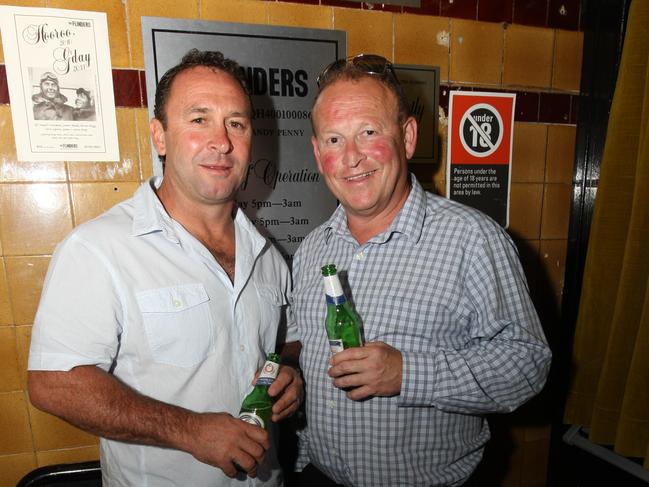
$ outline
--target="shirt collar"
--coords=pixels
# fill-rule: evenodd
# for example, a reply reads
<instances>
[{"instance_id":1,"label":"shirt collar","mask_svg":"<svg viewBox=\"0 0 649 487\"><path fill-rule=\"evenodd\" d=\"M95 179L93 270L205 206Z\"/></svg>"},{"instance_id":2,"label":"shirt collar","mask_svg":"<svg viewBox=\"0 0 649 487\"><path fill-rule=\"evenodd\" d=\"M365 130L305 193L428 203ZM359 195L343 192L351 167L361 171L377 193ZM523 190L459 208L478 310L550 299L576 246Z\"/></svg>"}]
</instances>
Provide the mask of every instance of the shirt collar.
<instances>
[{"instance_id":1,"label":"shirt collar","mask_svg":"<svg viewBox=\"0 0 649 487\"><path fill-rule=\"evenodd\" d=\"M156 232L162 232L167 238L176 243L181 242L174 229L173 222L160 201L155 191L160 185L162 181L162 177L158 176L153 176L138 189L134 196L134 215L132 227L132 236L140 236Z\"/></svg>"},{"instance_id":2,"label":"shirt collar","mask_svg":"<svg viewBox=\"0 0 649 487\"><path fill-rule=\"evenodd\" d=\"M379 244L387 242L395 233L403 235L414 243L418 242L421 236L426 212L426 194L421 185L417 180L413 173L410 174L411 188L410 193L404 205L399 212L390 225L388 229L373 237L368 241ZM347 217L343 207L339 205L323 228L324 243L328 243L333 235L338 235L345 239L355 241L348 230Z\"/></svg>"},{"instance_id":3,"label":"shirt collar","mask_svg":"<svg viewBox=\"0 0 649 487\"><path fill-rule=\"evenodd\" d=\"M157 196L155 190L160 187L163 178L159 176L153 176L138 189L134 196L134 217L132 227L132 236L140 236L156 232L162 232L165 237L176 243L180 243L180 238L176 231L174 221L167 212ZM266 239L260 235L252 223L241 210L237 208L235 218L235 225L247 234L251 245L250 250L254 256L258 255L267 244Z\"/></svg>"}]
</instances>

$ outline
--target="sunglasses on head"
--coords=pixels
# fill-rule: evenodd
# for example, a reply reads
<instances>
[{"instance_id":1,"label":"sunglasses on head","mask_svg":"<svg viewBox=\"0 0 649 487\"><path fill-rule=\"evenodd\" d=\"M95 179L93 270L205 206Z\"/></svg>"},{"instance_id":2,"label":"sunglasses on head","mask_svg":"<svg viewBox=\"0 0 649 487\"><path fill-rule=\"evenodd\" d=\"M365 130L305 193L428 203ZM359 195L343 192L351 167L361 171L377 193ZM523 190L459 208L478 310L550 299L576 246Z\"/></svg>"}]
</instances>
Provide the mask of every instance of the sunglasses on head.
<instances>
[{"instance_id":1,"label":"sunglasses on head","mask_svg":"<svg viewBox=\"0 0 649 487\"><path fill-rule=\"evenodd\" d=\"M393 69L392 63L383 57L378 55L368 54L359 54L354 56L337 60L328 65L321 73L316 80L318 87L326 83L328 77L334 74L349 65L360 72L370 75L383 76L391 76L398 85L398 79Z\"/></svg>"}]
</instances>

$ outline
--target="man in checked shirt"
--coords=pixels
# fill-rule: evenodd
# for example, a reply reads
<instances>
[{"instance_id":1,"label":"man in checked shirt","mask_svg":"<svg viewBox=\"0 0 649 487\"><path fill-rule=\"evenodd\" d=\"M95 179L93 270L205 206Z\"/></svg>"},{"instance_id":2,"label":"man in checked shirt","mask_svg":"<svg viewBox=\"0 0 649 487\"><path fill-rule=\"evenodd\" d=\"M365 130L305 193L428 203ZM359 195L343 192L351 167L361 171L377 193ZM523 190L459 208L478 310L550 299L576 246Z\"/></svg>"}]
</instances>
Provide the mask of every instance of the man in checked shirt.
<instances>
[{"instance_id":1,"label":"man in checked shirt","mask_svg":"<svg viewBox=\"0 0 649 487\"><path fill-rule=\"evenodd\" d=\"M306 429L301 433L297 468L305 486L448 486L466 483L481 459L483 449L490 435L485 413L512 411L542 390L552 359L512 240L493 220L476 210L424 191L407 167L417 142L417 125L390 63L379 56L363 55L333 63L318 77L319 91L313 110L313 147L319 171L340 204L329 220L308 235L293 259L293 311L298 326L301 346L300 361L306 383ZM327 263L334 263L362 320L365 346L346 350L330 357L324 324L326 310L320 268Z\"/></svg>"}]
</instances>

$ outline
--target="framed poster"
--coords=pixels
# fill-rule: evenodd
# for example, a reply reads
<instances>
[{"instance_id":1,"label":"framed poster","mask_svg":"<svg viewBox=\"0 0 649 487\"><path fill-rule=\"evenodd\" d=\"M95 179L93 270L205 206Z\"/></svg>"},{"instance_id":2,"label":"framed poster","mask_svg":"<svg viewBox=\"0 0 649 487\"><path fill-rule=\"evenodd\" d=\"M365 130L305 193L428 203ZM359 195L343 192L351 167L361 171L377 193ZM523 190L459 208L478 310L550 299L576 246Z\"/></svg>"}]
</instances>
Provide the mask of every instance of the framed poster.
<instances>
[{"instance_id":1,"label":"framed poster","mask_svg":"<svg viewBox=\"0 0 649 487\"><path fill-rule=\"evenodd\" d=\"M412 65L394 65L393 67L410 105L412 115L417 119L418 129L417 147L413 156L409 162L414 163L434 163L438 161L438 132L437 128L439 115L439 67Z\"/></svg>"},{"instance_id":2,"label":"framed poster","mask_svg":"<svg viewBox=\"0 0 649 487\"><path fill-rule=\"evenodd\" d=\"M18 161L119 161L119 152L106 13L97 12L0 6L0 22Z\"/></svg>"},{"instance_id":3,"label":"framed poster","mask_svg":"<svg viewBox=\"0 0 649 487\"><path fill-rule=\"evenodd\" d=\"M155 89L158 81L167 70L178 63L186 52L193 48L201 50L216 50L237 61L244 69L252 92L253 114L253 146L247 177L237 199L239 205L260 231L276 245L290 264L295 251L308 232L327 219L336 207L336 201L327 188L317 169L311 143L311 108L317 89L316 78L323 68L331 62L346 55L346 34L339 31L143 17L142 22L149 114L153 117ZM162 167L152 147L154 173L162 174Z\"/></svg>"}]
</instances>

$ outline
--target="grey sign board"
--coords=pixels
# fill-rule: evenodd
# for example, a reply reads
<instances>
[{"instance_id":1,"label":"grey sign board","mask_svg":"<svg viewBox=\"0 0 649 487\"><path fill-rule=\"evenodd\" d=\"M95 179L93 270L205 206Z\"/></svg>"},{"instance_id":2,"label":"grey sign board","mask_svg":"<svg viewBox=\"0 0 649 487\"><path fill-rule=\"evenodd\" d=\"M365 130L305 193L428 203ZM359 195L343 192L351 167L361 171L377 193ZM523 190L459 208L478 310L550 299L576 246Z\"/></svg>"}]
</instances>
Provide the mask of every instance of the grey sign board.
<instances>
[{"instance_id":1,"label":"grey sign board","mask_svg":"<svg viewBox=\"0 0 649 487\"><path fill-rule=\"evenodd\" d=\"M418 126L418 135L417 146L411 162L429 163L438 162L438 133L437 129L439 104L439 67L433 66L407 65L394 65L395 72L410 104L411 112L417 120Z\"/></svg>"},{"instance_id":2,"label":"grey sign board","mask_svg":"<svg viewBox=\"0 0 649 487\"><path fill-rule=\"evenodd\" d=\"M245 69L252 92L254 119L253 147L247 178L238 197L239 205L261 232L271 239L290 263L295 251L307 233L328 218L337 204L317 170L310 141L311 134L310 117L312 103L317 90L316 79L321 70L332 61L346 56L346 33L341 31L143 17L142 25L149 113L153 116L155 88L160 77L180 60L185 53L192 48L221 51L225 56L236 60ZM154 174L162 174L162 168L153 149Z\"/></svg>"}]
</instances>

